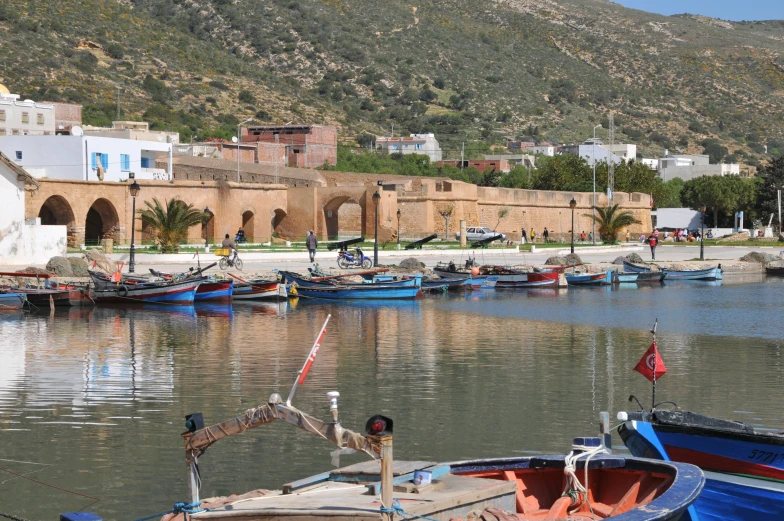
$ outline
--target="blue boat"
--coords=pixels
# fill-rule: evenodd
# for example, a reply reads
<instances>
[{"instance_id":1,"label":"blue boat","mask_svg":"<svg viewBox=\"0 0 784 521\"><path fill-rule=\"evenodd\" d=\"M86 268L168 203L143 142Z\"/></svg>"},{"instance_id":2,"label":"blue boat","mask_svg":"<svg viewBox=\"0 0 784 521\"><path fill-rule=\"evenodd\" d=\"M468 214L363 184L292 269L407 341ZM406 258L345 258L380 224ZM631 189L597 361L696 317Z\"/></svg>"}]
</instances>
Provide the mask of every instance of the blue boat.
<instances>
[{"instance_id":1,"label":"blue boat","mask_svg":"<svg viewBox=\"0 0 784 521\"><path fill-rule=\"evenodd\" d=\"M568 285L584 286L608 285L612 283L612 270L601 273L565 273L565 277Z\"/></svg>"},{"instance_id":2,"label":"blue boat","mask_svg":"<svg viewBox=\"0 0 784 521\"><path fill-rule=\"evenodd\" d=\"M6 293L0 293L0 310L19 309L23 307L26 300L26 293L8 292Z\"/></svg>"},{"instance_id":3,"label":"blue boat","mask_svg":"<svg viewBox=\"0 0 784 521\"><path fill-rule=\"evenodd\" d=\"M422 281L422 288L430 290L439 289L454 290L459 289L463 289L468 286L471 286L473 277L469 276L462 279L430 279Z\"/></svg>"},{"instance_id":4,"label":"blue boat","mask_svg":"<svg viewBox=\"0 0 784 521\"><path fill-rule=\"evenodd\" d=\"M407 278L394 278L387 280L356 282L345 282L332 278L325 280L314 280L304 277L299 274L287 271L278 271L286 282L292 282L297 284L298 288L307 287L319 288L340 286L341 287L364 287L369 285L378 286L382 285L392 287L418 287L422 285L422 275L418 274Z\"/></svg>"},{"instance_id":5,"label":"blue boat","mask_svg":"<svg viewBox=\"0 0 784 521\"><path fill-rule=\"evenodd\" d=\"M784 433L762 432L743 422L719 419L687 411L654 409L653 413L646 411L619 413L619 419L625 422L617 429L621 438L634 456L689 463L699 466L706 474L706 484L702 494L692 508L692 520L707 521L729 520L733 521L784 520Z\"/></svg>"},{"instance_id":6,"label":"blue boat","mask_svg":"<svg viewBox=\"0 0 784 521\"><path fill-rule=\"evenodd\" d=\"M710 281L717 280L722 280L722 272L721 265L715 267L696 270L674 270L662 269L661 271L666 274L666 280L706 280ZM624 260L623 266L625 270L630 272L647 273L652 271L650 267L638 265Z\"/></svg>"},{"instance_id":7,"label":"blue boat","mask_svg":"<svg viewBox=\"0 0 784 521\"><path fill-rule=\"evenodd\" d=\"M233 288L233 280L215 280L205 279L198 287L195 297L195 301L229 302L232 300Z\"/></svg>"},{"instance_id":8,"label":"blue boat","mask_svg":"<svg viewBox=\"0 0 784 521\"><path fill-rule=\"evenodd\" d=\"M363 299L413 299L422 293L420 285L399 286L384 284L372 284L339 285L300 287L297 288L297 292L300 297L311 298L340 300ZM421 283L421 278L417 280Z\"/></svg>"},{"instance_id":9,"label":"blue boat","mask_svg":"<svg viewBox=\"0 0 784 521\"><path fill-rule=\"evenodd\" d=\"M612 276L612 284L631 283L636 283L638 278L640 274L636 272L614 272Z\"/></svg>"}]
</instances>

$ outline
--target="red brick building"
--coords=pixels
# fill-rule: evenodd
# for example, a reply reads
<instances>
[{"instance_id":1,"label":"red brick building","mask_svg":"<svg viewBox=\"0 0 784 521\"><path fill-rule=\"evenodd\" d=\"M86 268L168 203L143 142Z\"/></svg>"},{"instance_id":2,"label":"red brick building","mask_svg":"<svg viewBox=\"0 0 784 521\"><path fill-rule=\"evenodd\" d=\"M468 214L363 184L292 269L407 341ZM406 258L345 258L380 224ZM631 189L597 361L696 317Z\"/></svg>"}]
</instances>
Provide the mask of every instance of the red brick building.
<instances>
[{"instance_id":1,"label":"red brick building","mask_svg":"<svg viewBox=\"0 0 784 521\"><path fill-rule=\"evenodd\" d=\"M501 172L505 173L510 171L511 169L509 162L505 160L465 160L461 162L460 160L451 160L439 161L434 165L439 168L445 165L450 165L459 168L463 167L464 168L472 167L478 170L479 172L483 172L488 169L491 169L495 172Z\"/></svg>"},{"instance_id":2,"label":"red brick building","mask_svg":"<svg viewBox=\"0 0 784 521\"><path fill-rule=\"evenodd\" d=\"M287 125L279 126L266 125L262 126L250 126L242 128L241 139L243 143L257 143L257 159L258 163L277 164L284 166L317 168L325 164L335 165L337 161L337 132L335 127L314 125Z\"/></svg>"}]
</instances>

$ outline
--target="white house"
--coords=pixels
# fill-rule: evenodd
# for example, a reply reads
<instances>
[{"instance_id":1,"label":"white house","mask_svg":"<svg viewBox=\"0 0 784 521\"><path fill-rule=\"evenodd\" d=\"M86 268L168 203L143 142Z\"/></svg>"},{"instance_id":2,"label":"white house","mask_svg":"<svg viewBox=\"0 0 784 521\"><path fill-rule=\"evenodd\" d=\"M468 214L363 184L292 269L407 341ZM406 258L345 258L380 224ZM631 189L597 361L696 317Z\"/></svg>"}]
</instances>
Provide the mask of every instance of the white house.
<instances>
[{"instance_id":1,"label":"white house","mask_svg":"<svg viewBox=\"0 0 784 521\"><path fill-rule=\"evenodd\" d=\"M27 224L25 220L25 187L38 190L39 184L30 174L0 153L0 222L0 264L26 266L30 264L44 264L52 257L67 254L67 233L66 226L43 226L37 223Z\"/></svg>"},{"instance_id":2,"label":"white house","mask_svg":"<svg viewBox=\"0 0 784 521\"><path fill-rule=\"evenodd\" d=\"M172 180L172 144L164 142L122 139L85 135L47 135L29 136L0 136L0 151L18 165L37 178L42 178L116 182L127 180L133 171L136 179L161 180ZM156 158L159 153L168 153L168 170L156 168Z\"/></svg>"},{"instance_id":3,"label":"white house","mask_svg":"<svg viewBox=\"0 0 784 521\"><path fill-rule=\"evenodd\" d=\"M41 103L30 100L20 100L19 94L10 94L7 88L0 84L0 136L23 135L42 135L55 134L55 105L50 103Z\"/></svg>"},{"instance_id":4,"label":"white house","mask_svg":"<svg viewBox=\"0 0 784 521\"><path fill-rule=\"evenodd\" d=\"M552 145L544 144L540 145L529 147L528 151L533 154L542 154L551 157L555 155L556 151L556 147Z\"/></svg>"},{"instance_id":5,"label":"white house","mask_svg":"<svg viewBox=\"0 0 784 521\"><path fill-rule=\"evenodd\" d=\"M434 134L429 133L427 134L412 134L408 137L377 137L376 145L389 153L399 153L404 155L413 154L420 154L429 156L431 162L442 161L442 151L437 140L435 138Z\"/></svg>"},{"instance_id":6,"label":"white house","mask_svg":"<svg viewBox=\"0 0 784 521\"><path fill-rule=\"evenodd\" d=\"M600 139L590 139L577 146L564 147L564 153L575 153L586 160L589 166L593 167L594 162L599 163L604 162L609 164L610 160L617 165L624 161L636 160L637 145L629 144L614 144L612 145L604 144Z\"/></svg>"},{"instance_id":7,"label":"white house","mask_svg":"<svg viewBox=\"0 0 784 521\"><path fill-rule=\"evenodd\" d=\"M677 177L685 181L704 176L709 176L740 175L740 169L738 164L710 164L709 156L705 155L669 154L665 149L665 157L658 159L658 172L663 181L668 181Z\"/></svg>"}]
</instances>

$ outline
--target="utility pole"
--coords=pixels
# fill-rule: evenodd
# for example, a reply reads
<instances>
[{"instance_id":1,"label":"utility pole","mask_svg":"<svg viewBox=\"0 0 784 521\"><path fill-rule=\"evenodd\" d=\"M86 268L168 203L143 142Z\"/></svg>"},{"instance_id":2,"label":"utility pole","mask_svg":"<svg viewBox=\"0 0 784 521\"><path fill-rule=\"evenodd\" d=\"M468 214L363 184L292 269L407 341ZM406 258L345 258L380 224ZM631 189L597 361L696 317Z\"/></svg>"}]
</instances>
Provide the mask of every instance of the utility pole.
<instances>
[{"instance_id":1,"label":"utility pole","mask_svg":"<svg viewBox=\"0 0 784 521\"><path fill-rule=\"evenodd\" d=\"M117 86L117 93L116 114L116 120L120 121L120 95L121 87Z\"/></svg>"},{"instance_id":2,"label":"utility pole","mask_svg":"<svg viewBox=\"0 0 784 521\"><path fill-rule=\"evenodd\" d=\"M595 218L596 204L596 157L595 153L596 147L596 129L601 127L601 125L593 126L593 200L592 211L593 219L592 244L595 245L596 243L596 222Z\"/></svg>"},{"instance_id":3,"label":"utility pole","mask_svg":"<svg viewBox=\"0 0 784 521\"><path fill-rule=\"evenodd\" d=\"M465 143L463 142L462 141L461 156L461 171L463 170L464 166L464 147Z\"/></svg>"},{"instance_id":4,"label":"utility pole","mask_svg":"<svg viewBox=\"0 0 784 521\"><path fill-rule=\"evenodd\" d=\"M610 158L608 166L608 184L607 188L608 206L612 199L612 195L614 188L614 168L615 170L614 155L614 113L610 111L609 120L609 129L610 151Z\"/></svg>"}]
</instances>

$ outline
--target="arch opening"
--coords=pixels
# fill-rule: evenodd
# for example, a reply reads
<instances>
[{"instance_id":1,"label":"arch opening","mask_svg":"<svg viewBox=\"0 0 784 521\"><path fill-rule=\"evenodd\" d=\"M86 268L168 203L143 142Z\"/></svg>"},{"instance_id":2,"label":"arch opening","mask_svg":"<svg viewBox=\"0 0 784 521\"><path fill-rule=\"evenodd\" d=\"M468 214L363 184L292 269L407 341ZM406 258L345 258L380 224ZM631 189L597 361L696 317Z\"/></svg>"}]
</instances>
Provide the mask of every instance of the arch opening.
<instances>
[{"instance_id":1,"label":"arch opening","mask_svg":"<svg viewBox=\"0 0 784 521\"><path fill-rule=\"evenodd\" d=\"M41 220L41 225L63 225L67 226L67 238L68 246L73 247L78 247L80 242L75 232L75 218L74 213L69 203L64 197L57 195L53 195L46 199L39 210L38 216Z\"/></svg>"},{"instance_id":2,"label":"arch opening","mask_svg":"<svg viewBox=\"0 0 784 521\"><path fill-rule=\"evenodd\" d=\"M364 224L366 216L364 206L354 199L348 196L341 196L333 199L324 206L324 218L326 226L328 240L335 240L341 237L355 237L363 235Z\"/></svg>"},{"instance_id":3,"label":"arch opening","mask_svg":"<svg viewBox=\"0 0 784 521\"><path fill-rule=\"evenodd\" d=\"M106 199L101 198L95 201L91 206L86 216L85 227L85 245L99 245L103 239L112 239L117 243L123 239L119 223L119 216L113 204Z\"/></svg>"},{"instance_id":4,"label":"arch opening","mask_svg":"<svg viewBox=\"0 0 784 521\"><path fill-rule=\"evenodd\" d=\"M208 217L202 222L201 229L201 237L205 244L209 244L211 242L215 243L215 217L213 212L206 208L205 208L204 212Z\"/></svg>"},{"instance_id":5,"label":"arch opening","mask_svg":"<svg viewBox=\"0 0 784 521\"><path fill-rule=\"evenodd\" d=\"M242 215L242 228L244 232L246 238L248 242L255 242L255 233L254 220L255 214L250 210L246 210Z\"/></svg>"},{"instance_id":6,"label":"arch opening","mask_svg":"<svg viewBox=\"0 0 784 521\"><path fill-rule=\"evenodd\" d=\"M271 227L273 235L276 234L280 235L282 233L283 223L287 216L287 214L284 210L280 209L276 209L273 213L271 221Z\"/></svg>"}]
</instances>

